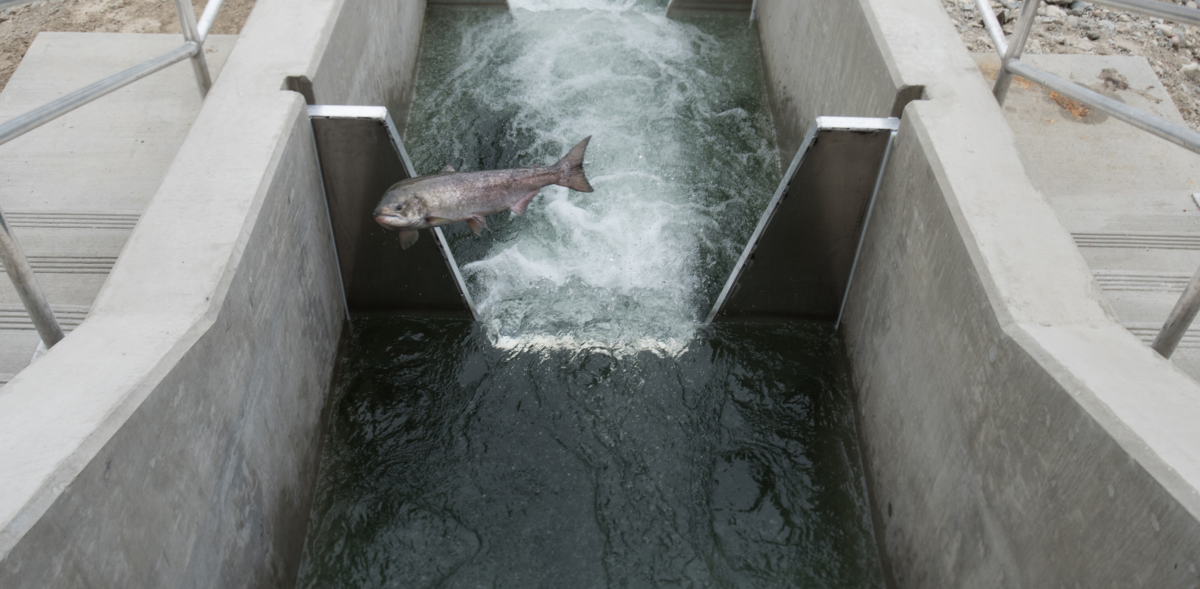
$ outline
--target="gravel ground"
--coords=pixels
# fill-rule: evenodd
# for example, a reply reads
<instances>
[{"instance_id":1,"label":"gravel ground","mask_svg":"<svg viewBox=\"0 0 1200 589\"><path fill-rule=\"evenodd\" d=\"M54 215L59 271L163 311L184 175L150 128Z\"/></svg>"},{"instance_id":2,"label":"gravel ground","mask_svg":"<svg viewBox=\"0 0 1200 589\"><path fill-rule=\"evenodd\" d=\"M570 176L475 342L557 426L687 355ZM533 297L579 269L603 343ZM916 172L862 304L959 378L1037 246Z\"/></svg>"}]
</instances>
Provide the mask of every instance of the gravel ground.
<instances>
[{"instance_id":1,"label":"gravel ground","mask_svg":"<svg viewBox=\"0 0 1200 589\"><path fill-rule=\"evenodd\" d=\"M6 84L38 32L45 31L87 32L160 33L180 33L181 29L174 3L168 0L41 0L34 3L0 12L0 90ZM210 32L216 34L235 34L239 32L254 4L254 0L225 0ZM206 0L194 0L195 11L198 19Z\"/></svg>"},{"instance_id":2,"label":"gravel ground","mask_svg":"<svg viewBox=\"0 0 1200 589\"><path fill-rule=\"evenodd\" d=\"M1132 55L1146 57L1182 115L1193 129L1200 130L1200 56L1200 33L1195 28L1166 22L1162 20L1109 9L1079 0L1055 0L1055 4L1044 4L1040 9L1025 49L1026 53L1057 54ZM965 45L972 52L995 52L973 0L942 0L943 5L958 30ZM1007 33L1011 33L1021 2L1010 0L1005 3L992 0L992 4ZM1189 0L1179 3L1195 8L1196 2Z\"/></svg>"}]
</instances>

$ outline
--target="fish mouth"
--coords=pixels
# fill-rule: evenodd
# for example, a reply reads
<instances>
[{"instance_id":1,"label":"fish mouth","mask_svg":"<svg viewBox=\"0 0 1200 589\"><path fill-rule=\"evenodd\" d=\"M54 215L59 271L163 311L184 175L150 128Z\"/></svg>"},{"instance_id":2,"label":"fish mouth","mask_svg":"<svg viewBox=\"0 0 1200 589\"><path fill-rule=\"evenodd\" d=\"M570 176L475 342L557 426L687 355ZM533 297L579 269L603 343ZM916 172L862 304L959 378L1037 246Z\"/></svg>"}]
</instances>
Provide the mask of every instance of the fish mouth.
<instances>
[{"instance_id":1,"label":"fish mouth","mask_svg":"<svg viewBox=\"0 0 1200 589\"><path fill-rule=\"evenodd\" d=\"M382 226L389 229L416 229L415 223L408 219L394 215L382 214L376 214L374 217L375 221Z\"/></svg>"}]
</instances>

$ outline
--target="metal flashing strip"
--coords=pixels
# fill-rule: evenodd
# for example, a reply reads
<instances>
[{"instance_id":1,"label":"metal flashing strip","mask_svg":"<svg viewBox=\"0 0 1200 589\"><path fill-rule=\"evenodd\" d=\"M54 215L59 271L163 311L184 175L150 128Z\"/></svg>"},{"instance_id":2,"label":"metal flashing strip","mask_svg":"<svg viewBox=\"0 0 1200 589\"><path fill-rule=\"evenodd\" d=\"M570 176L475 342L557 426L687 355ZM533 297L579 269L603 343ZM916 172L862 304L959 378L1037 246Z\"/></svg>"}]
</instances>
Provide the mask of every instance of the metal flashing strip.
<instances>
[{"instance_id":1,"label":"metal flashing strip","mask_svg":"<svg viewBox=\"0 0 1200 589\"><path fill-rule=\"evenodd\" d=\"M385 107L315 105L308 107L321 168L332 231L348 312L383 312L441 316L461 316L477 319L475 307L449 246L440 228L420 231L425 238L403 251L396 234L377 225L371 213L386 190L394 183L417 175L397 130Z\"/></svg>"},{"instance_id":2,"label":"metal flashing strip","mask_svg":"<svg viewBox=\"0 0 1200 589\"><path fill-rule=\"evenodd\" d=\"M705 322L795 319L840 320L842 308L862 246L863 236L878 192L892 140L899 127L899 118L818 117L810 128L772 198L768 204Z\"/></svg>"}]
</instances>

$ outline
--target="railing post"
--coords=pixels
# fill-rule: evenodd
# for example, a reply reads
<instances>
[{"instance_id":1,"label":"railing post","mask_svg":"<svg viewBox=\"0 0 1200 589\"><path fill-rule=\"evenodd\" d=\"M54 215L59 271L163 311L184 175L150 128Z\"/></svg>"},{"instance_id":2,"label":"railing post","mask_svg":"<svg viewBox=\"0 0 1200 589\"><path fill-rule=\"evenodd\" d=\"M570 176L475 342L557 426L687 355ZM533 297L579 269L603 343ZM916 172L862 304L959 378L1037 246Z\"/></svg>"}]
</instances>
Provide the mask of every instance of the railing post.
<instances>
[{"instance_id":1,"label":"railing post","mask_svg":"<svg viewBox=\"0 0 1200 589\"><path fill-rule=\"evenodd\" d=\"M990 5L990 0L976 0L976 6L979 11L988 33L991 38L999 56L1002 61L1008 49L1007 40L1003 29Z\"/></svg>"},{"instance_id":2,"label":"railing post","mask_svg":"<svg viewBox=\"0 0 1200 589\"><path fill-rule=\"evenodd\" d=\"M1007 68L1010 61L1019 59L1021 55L1037 13L1041 0L1025 0L1012 36L1009 41L1007 51L1003 58L993 91L998 103L1003 104L1008 90L1011 84L1012 73Z\"/></svg>"},{"instance_id":3,"label":"railing post","mask_svg":"<svg viewBox=\"0 0 1200 589\"><path fill-rule=\"evenodd\" d=\"M206 39L214 23L223 0L209 0L206 5L198 21L197 27L200 41L202 44Z\"/></svg>"},{"instance_id":4,"label":"railing post","mask_svg":"<svg viewBox=\"0 0 1200 589\"><path fill-rule=\"evenodd\" d=\"M208 67L204 55L203 40L200 36L197 27L195 15L190 0L175 0L176 5L184 38L186 42L195 44L197 48L196 53L190 57L193 68L202 97L206 95L212 83Z\"/></svg>"},{"instance_id":5,"label":"railing post","mask_svg":"<svg viewBox=\"0 0 1200 589\"><path fill-rule=\"evenodd\" d=\"M10 279L32 320L43 342L48 349L63 339L65 335L35 277L32 269L22 251L6 220L0 210L0 258Z\"/></svg>"},{"instance_id":6,"label":"railing post","mask_svg":"<svg viewBox=\"0 0 1200 589\"><path fill-rule=\"evenodd\" d=\"M1170 358L1200 309L1200 267L1193 276L1168 317L1151 347L1165 358Z\"/></svg>"}]
</instances>

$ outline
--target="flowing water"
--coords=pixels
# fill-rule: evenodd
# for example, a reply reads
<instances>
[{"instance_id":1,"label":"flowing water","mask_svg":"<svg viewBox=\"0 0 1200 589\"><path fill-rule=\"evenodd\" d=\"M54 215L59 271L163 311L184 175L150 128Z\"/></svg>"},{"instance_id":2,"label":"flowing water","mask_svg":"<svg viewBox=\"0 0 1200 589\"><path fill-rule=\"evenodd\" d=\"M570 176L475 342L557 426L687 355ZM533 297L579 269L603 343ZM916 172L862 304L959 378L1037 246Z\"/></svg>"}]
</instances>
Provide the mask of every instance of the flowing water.
<instances>
[{"instance_id":1,"label":"flowing water","mask_svg":"<svg viewBox=\"0 0 1200 589\"><path fill-rule=\"evenodd\" d=\"M699 326L781 176L754 31L742 17L666 20L662 3L633 0L510 0L512 10L428 9L416 91L405 140L419 173L433 173L448 164L462 171L551 164L584 136L593 136L584 165L595 191L588 195L550 186L533 200L525 217L492 215L483 238L455 225L446 232L482 316L480 323L406 318L355 318L341 364L299 582L301 587L872 587L882 584L855 437L849 387L836 338L828 325Z\"/></svg>"},{"instance_id":2,"label":"flowing water","mask_svg":"<svg viewBox=\"0 0 1200 589\"><path fill-rule=\"evenodd\" d=\"M448 164L463 171L552 164L583 136L592 136L585 167L596 193L582 194L552 185L531 203L528 216L493 215L489 239L478 239L461 224L450 231L451 242L493 339L502 344L591 341L638 347L654 344L677 347L691 337L695 321L707 311L779 179L780 169L753 31L743 19L717 19L688 24L666 19L660 6L585 0L563 1L535 0L530 6L513 1L513 12L429 11L416 100L407 133L408 145L419 173L433 173ZM576 5L584 8L543 10L546 5Z\"/></svg>"}]
</instances>

